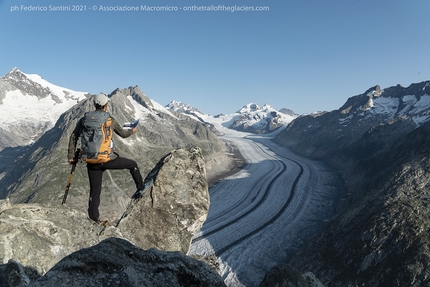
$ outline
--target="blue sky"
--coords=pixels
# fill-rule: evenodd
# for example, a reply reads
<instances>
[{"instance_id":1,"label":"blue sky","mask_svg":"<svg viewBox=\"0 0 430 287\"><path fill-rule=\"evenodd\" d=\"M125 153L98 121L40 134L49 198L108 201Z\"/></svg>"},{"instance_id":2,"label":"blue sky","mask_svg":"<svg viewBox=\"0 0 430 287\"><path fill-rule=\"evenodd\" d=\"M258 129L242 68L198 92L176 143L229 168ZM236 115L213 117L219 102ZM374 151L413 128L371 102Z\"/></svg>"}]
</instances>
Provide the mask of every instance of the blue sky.
<instances>
[{"instance_id":1,"label":"blue sky","mask_svg":"<svg viewBox=\"0 0 430 287\"><path fill-rule=\"evenodd\" d=\"M84 1L32 0L0 0L0 25L2 29L0 40L0 75L4 75L15 67L28 74L38 74L51 83L78 91L109 93L115 89L138 85L147 96L164 106L174 99L189 104L208 114L233 113L247 103L270 104L276 109L289 108L300 114L320 110L338 109L349 97L362 93L372 86L379 85L384 88L398 84L406 85L430 79L430 26L428 18L430 0L363 0L359 1L307 0L146 0L134 1L88 0ZM99 5L108 6L166 6L177 7L179 11L102 12ZM266 6L268 11L257 12L235 11L186 11L187 6L199 6L248 7ZM49 6L69 5L86 4L86 12L49 11ZM46 7L48 11L23 11L31 5L35 7Z\"/></svg>"}]
</instances>

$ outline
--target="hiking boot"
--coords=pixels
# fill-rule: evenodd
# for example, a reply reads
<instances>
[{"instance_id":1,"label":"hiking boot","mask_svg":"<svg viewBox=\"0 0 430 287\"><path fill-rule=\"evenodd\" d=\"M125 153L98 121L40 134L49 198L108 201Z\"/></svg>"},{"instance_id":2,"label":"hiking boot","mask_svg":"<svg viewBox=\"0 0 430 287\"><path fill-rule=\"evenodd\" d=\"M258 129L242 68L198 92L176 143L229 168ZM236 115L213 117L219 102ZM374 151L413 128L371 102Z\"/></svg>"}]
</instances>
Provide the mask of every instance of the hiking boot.
<instances>
[{"instance_id":1,"label":"hiking boot","mask_svg":"<svg viewBox=\"0 0 430 287\"><path fill-rule=\"evenodd\" d=\"M143 197L144 194L146 193L147 189L140 189L142 190L138 190L133 194L132 198L135 199Z\"/></svg>"},{"instance_id":2,"label":"hiking boot","mask_svg":"<svg viewBox=\"0 0 430 287\"><path fill-rule=\"evenodd\" d=\"M103 226L99 220L96 221L90 218L88 219L92 221L90 222L96 227L98 232L99 232L103 231L105 227Z\"/></svg>"},{"instance_id":3,"label":"hiking boot","mask_svg":"<svg viewBox=\"0 0 430 287\"><path fill-rule=\"evenodd\" d=\"M115 223L114 223L107 218L103 218L99 220L98 223L98 224L104 228L108 227L109 226L115 226Z\"/></svg>"},{"instance_id":4,"label":"hiking boot","mask_svg":"<svg viewBox=\"0 0 430 287\"><path fill-rule=\"evenodd\" d=\"M133 194L132 198L135 199L143 197L149 189L149 188L152 184L152 179L148 180L145 184L145 185L143 189L139 189Z\"/></svg>"}]
</instances>

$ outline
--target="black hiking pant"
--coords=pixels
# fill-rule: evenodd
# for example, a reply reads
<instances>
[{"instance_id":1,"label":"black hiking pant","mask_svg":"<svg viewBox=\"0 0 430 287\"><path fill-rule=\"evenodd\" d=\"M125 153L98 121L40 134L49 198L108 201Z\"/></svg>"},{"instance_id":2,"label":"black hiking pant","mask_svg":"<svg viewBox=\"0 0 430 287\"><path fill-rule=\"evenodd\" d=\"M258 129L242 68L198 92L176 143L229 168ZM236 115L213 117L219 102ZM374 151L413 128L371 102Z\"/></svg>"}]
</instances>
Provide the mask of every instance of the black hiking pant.
<instances>
[{"instance_id":1,"label":"black hiking pant","mask_svg":"<svg viewBox=\"0 0 430 287\"><path fill-rule=\"evenodd\" d=\"M99 211L100 199L102 184L102 177L105 170L116 169L129 169L137 189L138 190L143 189L144 185L143 180L136 162L130 159L117 156L116 158L105 163L97 164L87 164L87 167L90 185L90 192L88 212L90 218L98 223L99 219Z\"/></svg>"}]
</instances>

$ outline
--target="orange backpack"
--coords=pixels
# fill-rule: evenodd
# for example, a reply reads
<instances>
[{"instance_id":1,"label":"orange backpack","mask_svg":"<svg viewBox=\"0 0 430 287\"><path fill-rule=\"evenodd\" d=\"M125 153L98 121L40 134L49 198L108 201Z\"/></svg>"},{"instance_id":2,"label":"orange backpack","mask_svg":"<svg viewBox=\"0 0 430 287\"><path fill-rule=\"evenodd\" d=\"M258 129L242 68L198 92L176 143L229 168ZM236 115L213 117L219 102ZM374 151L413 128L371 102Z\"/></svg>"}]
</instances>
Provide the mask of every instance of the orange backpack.
<instances>
[{"instance_id":1,"label":"orange backpack","mask_svg":"<svg viewBox=\"0 0 430 287\"><path fill-rule=\"evenodd\" d=\"M108 161L115 157L114 152L114 147L112 138L113 132L111 128L112 120L109 113L101 111L92 111L85 114L82 120L81 146L82 150L82 160L88 163L95 164L103 163Z\"/></svg>"}]
</instances>

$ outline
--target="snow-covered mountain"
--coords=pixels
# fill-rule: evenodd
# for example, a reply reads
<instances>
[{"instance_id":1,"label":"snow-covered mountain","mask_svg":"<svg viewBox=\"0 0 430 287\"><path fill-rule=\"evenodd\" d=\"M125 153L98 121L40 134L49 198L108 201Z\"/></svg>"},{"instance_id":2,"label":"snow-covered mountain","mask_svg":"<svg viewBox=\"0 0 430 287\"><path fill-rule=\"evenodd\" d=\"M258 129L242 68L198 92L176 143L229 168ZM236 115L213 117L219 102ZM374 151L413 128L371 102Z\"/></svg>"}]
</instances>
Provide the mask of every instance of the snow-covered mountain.
<instances>
[{"instance_id":1,"label":"snow-covered mountain","mask_svg":"<svg viewBox=\"0 0 430 287\"><path fill-rule=\"evenodd\" d=\"M331 156L354 146L356 147L356 156L361 158L380 151L390 143L395 142L397 138L410 132L430 120L430 81L425 81L405 87L399 85L382 89L378 86L372 87L362 94L351 97L338 110L301 116L291 125L277 136L276 141L281 144L317 158ZM370 141L374 142L370 149L369 145Z\"/></svg>"},{"instance_id":2,"label":"snow-covered mountain","mask_svg":"<svg viewBox=\"0 0 430 287\"><path fill-rule=\"evenodd\" d=\"M174 100L167 105L166 106L167 109L172 110L176 112L190 114L196 113L197 114L204 114L195 108L190 105L179 102L175 100Z\"/></svg>"},{"instance_id":3,"label":"snow-covered mountain","mask_svg":"<svg viewBox=\"0 0 430 287\"><path fill-rule=\"evenodd\" d=\"M212 125L206 119L211 117L201 112L196 108L192 107L191 105L187 104L174 100L164 107L168 110L183 114L184 114L195 120L199 121L204 124L208 125Z\"/></svg>"},{"instance_id":4,"label":"snow-covered mountain","mask_svg":"<svg viewBox=\"0 0 430 287\"><path fill-rule=\"evenodd\" d=\"M288 109L283 109L286 113L281 112L276 110L268 104L266 104L262 107L254 103L249 103L233 114L227 115L222 114L214 116L206 115L189 105L177 101L173 101L165 107L171 110L185 114L197 120L215 125L220 124L223 126L228 128L257 134L270 132L280 127L288 125L292 121L299 115Z\"/></svg>"},{"instance_id":5,"label":"snow-covered mountain","mask_svg":"<svg viewBox=\"0 0 430 287\"><path fill-rule=\"evenodd\" d=\"M382 90L379 86L371 88L361 95L350 98L340 109L345 116L339 119L344 126L356 117L360 122L367 119L378 118L385 120L386 122L403 117L408 118L414 122L418 126L419 126L430 119L430 81L414 84L406 88L399 85Z\"/></svg>"},{"instance_id":6,"label":"snow-covered mountain","mask_svg":"<svg viewBox=\"0 0 430 287\"><path fill-rule=\"evenodd\" d=\"M288 125L289 123L297 117L297 115L289 115L276 111L273 107L266 103L263 107L261 107L254 103L251 103L246 105L241 109L234 114L231 123L232 124L228 127L236 130L249 132L256 133L264 133L272 131L280 127Z\"/></svg>"},{"instance_id":7,"label":"snow-covered mountain","mask_svg":"<svg viewBox=\"0 0 430 287\"><path fill-rule=\"evenodd\" d=\"M18 68L14 68L7 74L0 78L0 107L1 111L0 116L0 151L6 147L24 146L30 144L36 140L45 132L54 126L60 115L76 104L80 101L87 98L88 93L82 92L78 92L52 84L36 74L28 74L21 72Z\"/></svg>"}]
</instances>

